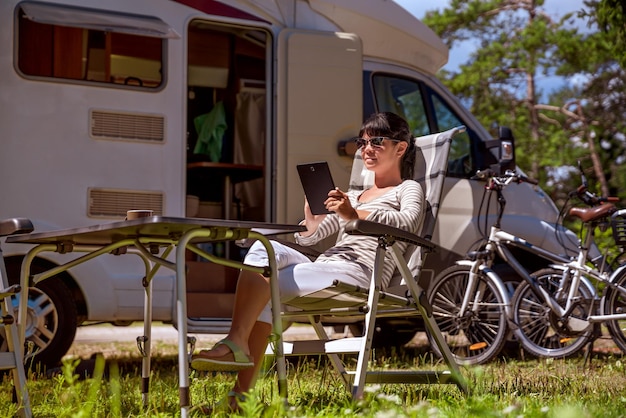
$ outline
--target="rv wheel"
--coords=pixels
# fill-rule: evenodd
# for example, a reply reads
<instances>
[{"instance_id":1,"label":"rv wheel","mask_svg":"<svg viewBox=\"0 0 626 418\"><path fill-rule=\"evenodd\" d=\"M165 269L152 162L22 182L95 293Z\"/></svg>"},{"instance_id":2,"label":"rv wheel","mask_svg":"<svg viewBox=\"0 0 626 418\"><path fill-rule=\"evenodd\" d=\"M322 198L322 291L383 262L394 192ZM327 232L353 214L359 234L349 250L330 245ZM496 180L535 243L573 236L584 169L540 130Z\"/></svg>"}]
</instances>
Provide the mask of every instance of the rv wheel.
<instances>
[{"instance_id":1,"label":"rv wheel","mask_svg":"<svg viewBox=\"0 0 626 418\"><path fill-rule=\"evenodd\" d=\"M34 370L43 371L47 368L57 366L72 344L76 333L78 317L76 308L70 290L57 276L38 283L36 287L29 287L28 304L25 334L27 342L32 342L34 356L26 359L26 365ZM15 274L15 264L7 262L7 270L10 283L14 284L19 282L19 274ZM7 346L3 328L0 332L0 351L7 351ZM14 317L17 318L18 313L19 295L12 298L12 303L14 310ZM32 265L33 274L38 271L36 264Z\"/></svg>"}]
</instances>

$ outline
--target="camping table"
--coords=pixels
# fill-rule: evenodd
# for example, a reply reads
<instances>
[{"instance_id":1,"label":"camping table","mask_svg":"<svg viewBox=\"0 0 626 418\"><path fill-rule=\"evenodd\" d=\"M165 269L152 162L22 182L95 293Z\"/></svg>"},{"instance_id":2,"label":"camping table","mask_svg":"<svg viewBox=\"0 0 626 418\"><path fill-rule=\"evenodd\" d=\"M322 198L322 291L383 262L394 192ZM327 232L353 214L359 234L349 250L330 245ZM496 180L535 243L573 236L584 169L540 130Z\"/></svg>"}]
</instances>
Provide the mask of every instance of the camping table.
<instances>
[{"instance_id":1,"label":"camping table","mask_svg":"<svg viewBox=\"0 0 626 418\"><path fill-rule=\"evenodd\" d=\"M267 236L302 231L304 227L295 225L194 218L178 218L153 216L132 220L115 222L79 228L11 236L6 239L10 243L35 244L24 257L21 270L21 289L27 289L39 282L103 254L113 253L119 255L130 253L138 255L144 261L146 274L141 280L146 292L144 311L144 348L142 364L142 392L144 403L147 402L149 387L151 321L152 317L151 280L161 266L175 270L176 280L176 306L175 311L178 334L179 387L181 416L188 416L190 404L189 381L189 357L187 351L187 324L185 251L189 250L215 263L258 272L270 277L272 306L280 306L275 258L273 250ZM237 261L217 257L202 250L197 244L205 242L228 241L244 239L257 239L262 242L269 254L269 266L262 268L250 266ZM31 264L37 255L43 252L73 253L78 252L86 254L42 273L31 275ZM279 308L273 310L273 323L275 336L278 340L277 360L279 393L286 399L286 373L282 343L282 325ZM19 337L23 344L25 337L28 291L21 291L18 318ZM167 259L175 248L174 262Z\"/></svg>"}]
</instances>

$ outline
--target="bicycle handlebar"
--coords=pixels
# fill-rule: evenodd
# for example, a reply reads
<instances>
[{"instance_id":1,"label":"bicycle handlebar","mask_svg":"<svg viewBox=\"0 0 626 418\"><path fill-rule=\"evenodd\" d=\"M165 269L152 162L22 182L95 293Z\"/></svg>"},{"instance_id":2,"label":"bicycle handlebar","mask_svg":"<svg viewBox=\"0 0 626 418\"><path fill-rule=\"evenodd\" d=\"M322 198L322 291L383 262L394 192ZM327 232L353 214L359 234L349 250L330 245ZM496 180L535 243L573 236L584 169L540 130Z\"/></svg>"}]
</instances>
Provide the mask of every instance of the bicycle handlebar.
<instances>
[{"instance_id":1,"label":"bicycle handlebar","mask_svg":"<svg viewBox=\"0 0 626 418\"><path fill-rule=\"evenodd\" d=\"M481 180L486 179L493 176L494 172L490 169L487 169L483 170L478 170L475 175L470 178L473 180Z\"/></svg>"},{"instance_id":2,"label":"bicycle handlebar","mask_svg":"<svg viewBox=\"0 0 626 418\"><path fill-rule=\"evenodd\" d=\"M511 183L527 183L535 185L540 183L536 180L528 177L524 175L518 173L511 170L507 170L504 174L498 175L491 169L486 169L484 170L478 170L472 179L477 180L483 180L494 179L498 184L505 185Z\"/></svg>"},{"instance_id":3,"label":"bicycle handlebar","mask_svg":"<svg viewBox=\"0 0 626 418\"><path fill-rule=\"evenodd\" d=\"M604 197L598 196L588 190L587 186L583 184L584 185L579 186L576 190L569 193L569 197L577 197L589 206L597 206L603 203L608 202L618 202L621 200L617 197Z\"/></svg>"},{"instance_id":4,"label":"bicycle handlebar","mask_svg":"<svg viewBox=\"0 0 626 418\"><path fill-rule=\"evenodd\" d=\"M495 186L505 186L511 183L528 183L534 185L539 185L538 181L516 172L512 170L508 170L503 174L497 174L493 169L486 169L482 170L478 170L475 175L470 178L474 180L485 180L489 182L488 188L492 188ZM580 170L581 176L581 185L576 190L569 193L569 197L577 197L589 206L594 207L606 202L618 202L621 200L617 197L600 197L588 190L588 185L587 180L581 168Z\"/></svg>"},{"instance_id":5,"label":"bicycle handlebar","mask_svg":"<svg viewBox=\"0 0 626 418\"><path fill-rule=\"evenodd\" d=\"M617 197L608 197L598 196L594 193L588 190L588 184L587 179L582 168L581 162L578 160L578 168L580 173L581 179L581 184L576 190L569 193L569 197L577 197L589 206L597 206L603 203L608 202L618 202L621 200Z\"/></svg>"},{"instance_id":6,"label":"bicycle handlebar","mask_svg":"<svg viewBox=\"0 0 626 418\"><path fill-rule=\"evenodd\" d=\"M535 179L530 178L520 174L518 174L518 178L519 178L521 182L525 182L530 184L537 185L539 184L539 181Z\"/></svg>"}]
</instances>

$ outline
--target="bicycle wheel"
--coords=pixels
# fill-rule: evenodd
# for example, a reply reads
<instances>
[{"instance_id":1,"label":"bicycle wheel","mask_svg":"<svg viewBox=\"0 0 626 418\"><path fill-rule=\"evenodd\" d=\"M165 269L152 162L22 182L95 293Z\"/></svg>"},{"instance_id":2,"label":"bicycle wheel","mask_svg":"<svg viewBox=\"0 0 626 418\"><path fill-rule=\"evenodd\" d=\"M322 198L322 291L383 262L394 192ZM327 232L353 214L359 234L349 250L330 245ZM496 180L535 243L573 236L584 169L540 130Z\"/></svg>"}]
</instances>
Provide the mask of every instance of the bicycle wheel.
<instances>
[{"instance_id":1,"label":"bicycle wheel","mask_svg":"<svg viewBox=\"0 0 626 418\"><path fill-rule=\"evenodd\" d=\"M498 355L504 345L507 333L507 320L505 312L505 299L500 292L490 277L479 273L475 295L470 298L470 303L465 313L461 316L460 308L468 286L470 267L455 265L444 270L438 275L430 289L428 298L433 310L433 317L440 329L456 361L463 365L474 365L486 363ZM441 357L441 352L429 332L428 337L435 353Z\"/></svg>"},{"instance_id":2,"label":"bicycle wheel","mask_svg":"<svg viewBox=\"0 0 626 418\"><path fill-rule=\"evenodd\" d=\"M626 313L626 296L624 293L626 290L626 269L620 272L615 278L612 283L618 287L607 287L603 302L602 311L604 315L622 314ZM609 332L617 346L626 354L626 320L611 320L606 323Z\"/></svg>"},{"instance_id":3,"label":"bicycle wheel","mask_svg":"<svg viewBox=\"0 0 626 418\"><path fill-rule=\"evenodd\" d=\"M516 291L512 299L513 321L518 326L516 334L525 350L534 356L555 358L568 357L579 351L590 339L593 333L593 326L590 325L580 332L572 330L568 322L557 317L541 298L535 294L527 282L523 282ZM540 270L532 274L538 282L557 302L560 306L564 308L569 288L567 284L562 290L560 287L563 271L549 268ZM588 288L585 282L581 282L577 293L578 303L568 318L585 319L593 310L595 290Z\"/></svg>"}]
</instances>

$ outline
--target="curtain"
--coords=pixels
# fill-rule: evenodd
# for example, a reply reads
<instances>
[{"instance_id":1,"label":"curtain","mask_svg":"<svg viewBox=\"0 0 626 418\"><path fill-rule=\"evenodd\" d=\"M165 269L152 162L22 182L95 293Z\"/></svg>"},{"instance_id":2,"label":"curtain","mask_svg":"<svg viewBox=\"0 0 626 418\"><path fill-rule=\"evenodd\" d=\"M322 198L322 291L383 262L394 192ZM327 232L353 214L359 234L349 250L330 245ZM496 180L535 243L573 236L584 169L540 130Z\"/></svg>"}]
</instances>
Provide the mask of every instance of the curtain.
<instances>
[{"instance_id":1,"label":"curtain","mask_svg":"<svg viewBox=\"0 0 626 418\"><path fill-rule=\"evenodd\" d=\"M266 97L264 89L242 87L237 96L237 102L235 114L235 132L234 163L250 165L265 165L265 131ZM240 200L243 219L264 221L264 210L265 194L264 179L260 178L235 185L235 197Z\"/></svg>"}]
</instances>

